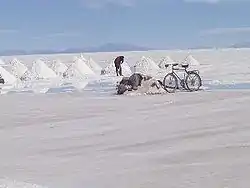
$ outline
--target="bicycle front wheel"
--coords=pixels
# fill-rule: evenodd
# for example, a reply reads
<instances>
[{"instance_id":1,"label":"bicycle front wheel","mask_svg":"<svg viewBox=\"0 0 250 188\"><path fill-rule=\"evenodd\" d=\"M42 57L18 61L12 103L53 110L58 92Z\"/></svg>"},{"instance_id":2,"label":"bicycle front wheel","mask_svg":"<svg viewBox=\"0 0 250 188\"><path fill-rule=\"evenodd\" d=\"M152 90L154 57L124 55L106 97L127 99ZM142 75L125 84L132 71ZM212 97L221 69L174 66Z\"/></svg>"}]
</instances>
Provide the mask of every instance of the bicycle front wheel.
<instances>
[{"instance_id":1,"label":"bicycle front wheel","mask_svg":"<svg viewBox=\"0 0 250 188\"><path fill-rule=\"evenodd\" d=\"M175 89L176 91L178 84L177 86L178 82L176 77L173 73L169 73L164 77L163 84L164 88L167 92L171 93L175 92Z\"/></svg>"},{"instance_id":2,"label":"bicycle front wheel","mask_svg":"<svg viewBox=\"0 0 250 188\"><path fill-rule=\"evenodd\" d=\"M186 83L187 89L190 91L198 91L202 84L201 78L199 74L193 71L190 71L190 73L189 71L185 81Z\"/></svg>"}]
</instances>

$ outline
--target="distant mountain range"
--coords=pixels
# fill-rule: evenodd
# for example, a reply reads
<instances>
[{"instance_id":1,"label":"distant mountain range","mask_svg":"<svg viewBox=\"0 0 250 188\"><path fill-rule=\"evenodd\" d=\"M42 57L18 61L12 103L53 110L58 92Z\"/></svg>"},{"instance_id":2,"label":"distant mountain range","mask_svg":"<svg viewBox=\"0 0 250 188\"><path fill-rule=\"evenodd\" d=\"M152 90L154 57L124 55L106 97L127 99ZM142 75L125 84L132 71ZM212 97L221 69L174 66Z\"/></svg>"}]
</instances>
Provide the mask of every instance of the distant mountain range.
<instances>
[{"instance_id":1,"label":"distant mountain range","mask_svg":"<svg viewBox=\"0 0 250 188\"><path fill-rule=\"evenodd\" d=\"M96 47L76 48L70 48L59 50L49 50L51 49L45 50L35 50L31 51L19 50L10 50L0 51L0 56L22 55L42 54L47 54L76 53L81 53L108 52L113 52L132 51L142 51L157 50L153 48L139 46L131 44L115 43L109 43ZM242 43L238 43L228 46L221 46L218 48L250 48L250 42L244 42ZM205 49L216 48L216 46L198 46L194 47L190 47L189 49Z\"/></svg>"},{"instance_id":2,"label":"distant mountain range","mask_svg":"<svg viewBox=\"0 0 250 188\"><path fill-rule=\"evenodd\" d=\"M237 43L230 46L232 48L250 48L250 42L244 42L240 43Z\"/></svg>"},{"instance_id":3,"label":"distant mountain range","mask_svg":"<svg viewBox=\"0 0 250 188\"><path fill-rule=\"evenodd\" d=\"M107 44L96 47L80 48L69 48L61 50L35 50L31 51L19 50L10 50L0 51L0 56L20 55L24 55L41 54L50 54L69 53L77 53L90 52L88 53L95 52L111 52L130 51L144 51L153 50L153 48L142 47L140 46L129 44L110 43L107 43Z\"/></svg>"}]
</instances>

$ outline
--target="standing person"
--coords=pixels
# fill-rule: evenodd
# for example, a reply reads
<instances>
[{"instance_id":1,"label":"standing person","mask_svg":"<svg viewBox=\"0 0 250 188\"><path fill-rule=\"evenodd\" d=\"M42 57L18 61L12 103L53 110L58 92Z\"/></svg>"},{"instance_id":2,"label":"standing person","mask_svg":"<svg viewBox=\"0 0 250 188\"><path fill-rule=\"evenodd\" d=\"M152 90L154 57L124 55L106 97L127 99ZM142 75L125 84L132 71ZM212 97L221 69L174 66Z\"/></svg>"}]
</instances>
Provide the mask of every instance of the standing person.
<instances>
[{"instance_id":1,"label":"standing person","mask_svg":"<svg viewBox=\"0 0 250 188\"><path fill-rule=\"evenodd\" d=\"M118 76L120 76L118 75L123 76L122 73L122 69L121 65L124 61L124 56L120 56L116 57L116 59L114 61L115 66L116 70L117 77Z\"/></svg>"}]
</instances>

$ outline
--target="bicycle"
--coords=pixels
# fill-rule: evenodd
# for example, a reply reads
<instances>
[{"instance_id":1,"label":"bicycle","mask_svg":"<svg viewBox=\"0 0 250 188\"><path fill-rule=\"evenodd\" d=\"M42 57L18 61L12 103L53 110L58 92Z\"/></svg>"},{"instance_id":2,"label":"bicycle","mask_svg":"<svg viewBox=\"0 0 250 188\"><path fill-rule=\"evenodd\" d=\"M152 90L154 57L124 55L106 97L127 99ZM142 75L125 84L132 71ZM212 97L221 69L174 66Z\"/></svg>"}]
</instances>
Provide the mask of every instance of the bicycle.
<instances>
[{"instance_id":1,"label":"bicycle","mask_svg":"<svg viewBox=\"0 0 250 188\"><path fill-rule=\"evenodd\" d=\"M198 70L194 70L188 71L187 69L189 66L189 64L181 64L181 68L176 68L176 66L180 64L177 63L173 63L175 64L172 64L172 72L168 73L164 78L163 80L163 84L164 88L167 92L172 93L176 91L176 89L179 89L178 84L178 80L180 81L180 85L181 85L183 89L190 91L198 91L199 89L202 85L202 81ZM184 72L183 74L184 78L182 79L180 78L176 72L181 70L185 71ZM196 86L194 86L196 80L198 80L198 82ZM166 69L169 65L165 65ZM191 79L191 83L189 82ZM169 84L168 86L168 82L169 80ZM171 85L172 83L172 87Z\"/></svg>"}]
</instances>

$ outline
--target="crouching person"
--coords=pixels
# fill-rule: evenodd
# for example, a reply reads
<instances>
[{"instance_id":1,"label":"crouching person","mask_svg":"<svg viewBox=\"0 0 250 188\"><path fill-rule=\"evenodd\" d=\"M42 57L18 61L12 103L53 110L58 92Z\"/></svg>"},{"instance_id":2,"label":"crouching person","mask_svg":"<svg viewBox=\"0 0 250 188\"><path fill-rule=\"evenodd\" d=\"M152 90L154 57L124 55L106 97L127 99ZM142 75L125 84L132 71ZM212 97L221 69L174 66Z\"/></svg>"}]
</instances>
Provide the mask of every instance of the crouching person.
<instances>
[{"instance_id":1,"label":"crouching person","mask_svg":"<svg viewBox=\"0 0 250 188\"><path fill-rule=\"evenodd\" d=\"M117 94L122 95L120 94L124 94L127 90L128 91L138 90L138 87L142 86L142 82L147 81L153 78L151 76L145 75L139 73L135 73L133 74L129 77L124 77L121 81L117 87ZM152 84L152 87L156 86L154 85L156 84Z\"/></svg>"}]
</instances>

